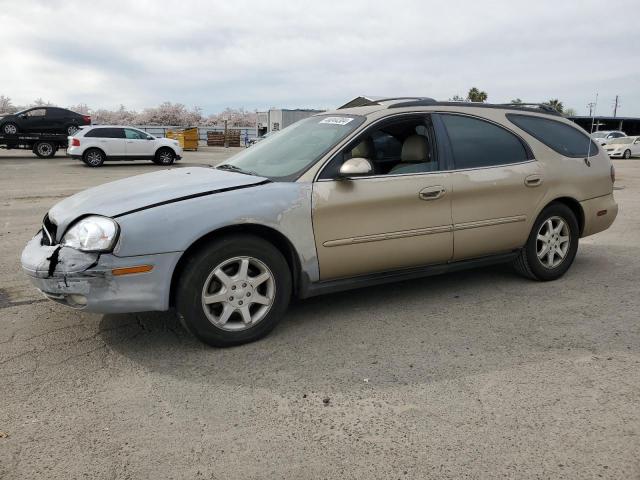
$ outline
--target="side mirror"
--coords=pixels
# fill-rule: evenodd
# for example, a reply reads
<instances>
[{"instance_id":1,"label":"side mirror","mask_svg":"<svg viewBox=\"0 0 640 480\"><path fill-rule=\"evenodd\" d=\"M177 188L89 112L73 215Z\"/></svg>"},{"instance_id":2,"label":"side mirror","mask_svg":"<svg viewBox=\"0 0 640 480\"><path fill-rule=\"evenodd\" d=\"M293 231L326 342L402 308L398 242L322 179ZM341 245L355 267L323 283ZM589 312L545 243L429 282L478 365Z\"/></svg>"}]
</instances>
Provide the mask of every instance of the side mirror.
<instances>
[{"instance_id":1,"label":"side mirror","mask_svg":"<svg viewBox=\"0 0 640 480\"><path fill-rule=\"evenodd\" d=\"M147 135L146 140L153 140L153 137L152 136L148 136Z\"/></svg>"},{"instance_id":2,"label":"side mirror","mask_svg":"<svg viewBox=\"0 0 640 480\"><path fill-rule=\"evenodd\" d=\"M25 119L23 118L27 118L27 114L20 114L19 117Z\"/></svg>"},{"instance_id":3,"label":"side mirror","mask_svg":"<svg viewBox=\"0 0 640 480\"><path fill-rule=\"evenodd\" d=\"M368 175L373 172L373 168L369 160L362 158L352 158L345 161L340 168L339 173L339 177L347 179L353 177Z\"/></svg>"}]
</instances>

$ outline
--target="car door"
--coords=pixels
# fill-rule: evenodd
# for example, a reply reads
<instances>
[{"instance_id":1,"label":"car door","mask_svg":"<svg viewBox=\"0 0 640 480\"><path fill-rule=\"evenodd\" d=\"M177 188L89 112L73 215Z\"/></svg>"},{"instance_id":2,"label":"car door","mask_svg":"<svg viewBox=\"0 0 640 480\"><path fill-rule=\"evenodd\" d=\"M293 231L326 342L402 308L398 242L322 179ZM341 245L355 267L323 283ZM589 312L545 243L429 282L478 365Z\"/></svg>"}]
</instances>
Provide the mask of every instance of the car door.
<instances>
[{"instance_id":1,"label":"car door","mask_svg":"<svg viewBox=\"0 0 640 480\"><path fill-rule=\"evenodd\" d=\"M545 192L544 172L540 163L534 159L531 150L519 136L500 125L481 118L462 114L442 113L436 116L442 123L448 139L442 141L448 143L452 160L451 185L452 220L453 224L454 260L470 259L510 251L524 245L529 233L528 224Z\"/></svg>"},{"instance_id":2,"label":"car door","mask_svg":"<svg viewBox=\"0 0 640 480\"><path fill-rule=\"evenodd\" d=\"M34 108L20 115L20 130L27 133L37 133L46 132L45 127L45 119L47 108Z\"/></svg>"},{"instance_id":3,"label":"car door","mask_svg":"<svg viewBox=\"0 0 640 480\"><path fill-rule=\"evenodd\" d=\"M95 146L103 150L106 156L110 158L121 159L126 158L125 137L123 128L105 127L98 128L95 128L85 134L85 137L94 137Z\"/></svg>"},{"instance_id":4,"label":"car door","mask_svg":"<svg viewBox=\"0 0 640 480\"><path fill-rule=\"evenodd\" d=\"M352 141L330 161L313 184L312 217L321 281L447 262L452 257L451 190L449 174L440 172L434 135L427 115L400 116L388 122L373 125ZM364 157L373 164L374 170L370 175L346 179L336 178L340 166L347 158ZM428 148L423 162L407 163L405 170L395 171L403 158L407 161L405 150L409 137ZM381 141L381 134L394 136L398 141ZM395 167L390 160L395 155Z\"/></svg>"},{"instance_id":5,"label":"car door","mask_svg":"<svg viewBox=\"0 0 640 480\"><path fill-rule=\"evenodd\" d=\"M57 108L47 108L43 119L41 131L51 133L66 133L64 129L64 121L63 114L61 110Z\"/></svg>"},{"instance_id":6,"label":"car door","mask_svg":"<svg viewBox=\"0 0 640 480\"><path fill-rule=\"evenodd\" d=\"M632 149L631 151L632 155L636 156L640 155L640 137L636 137L633 142L632 145Z\"/></svg>"},{"instance_id":7,"label":"car door","mask_svg":"<svg viewBox=\"0 0 640 480\"><path fill-rule=\"evenodd\" d=\"M126 156L131 159L140 158L151 158L154 153L154 141L150 139L149 135L139 130L131 128L124 128Z\"/></svg>"}]
</instances>

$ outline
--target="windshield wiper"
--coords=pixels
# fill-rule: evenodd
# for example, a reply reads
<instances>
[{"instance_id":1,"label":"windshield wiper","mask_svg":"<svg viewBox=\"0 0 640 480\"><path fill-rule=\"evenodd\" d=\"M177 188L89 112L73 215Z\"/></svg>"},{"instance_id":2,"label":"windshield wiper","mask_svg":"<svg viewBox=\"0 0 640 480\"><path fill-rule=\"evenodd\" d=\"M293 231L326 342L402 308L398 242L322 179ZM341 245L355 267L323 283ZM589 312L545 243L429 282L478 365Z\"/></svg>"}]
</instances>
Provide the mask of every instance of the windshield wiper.
<instances>
[{"instance_id":1,"label":"windshield wiper","mask_svg":"<svg viewBox=\"0 0 640 480\"><path fill-rule=\"evenodd\" d=\"M243 169L234 165L230 164L224 164L216 167L217 169L233 171L239 173L243 174L256 176L260 176L259 174L253 171Z\"/></svg>"}]
</instances>

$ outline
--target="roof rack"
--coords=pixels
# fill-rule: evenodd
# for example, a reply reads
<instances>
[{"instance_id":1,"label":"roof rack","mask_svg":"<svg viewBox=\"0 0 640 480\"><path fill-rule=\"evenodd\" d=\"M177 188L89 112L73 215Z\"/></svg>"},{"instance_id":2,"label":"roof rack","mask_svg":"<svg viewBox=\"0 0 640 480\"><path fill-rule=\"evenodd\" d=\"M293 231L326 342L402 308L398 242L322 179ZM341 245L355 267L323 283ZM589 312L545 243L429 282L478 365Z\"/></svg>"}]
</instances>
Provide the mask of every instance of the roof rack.
<instances>
[{"instance_id":1,"label":"roof rack","mask_svg":"<svg viewBox=\"0 0 640 480\"><path fill-rule=\"evenodd\" d=\"M363 106L383 105L389 102L398 101L414 101L412 102L421 101L428 102L431 104L437 102L433 99L428 97L416 96L394 97L381 97L365 96L355 97L354 99L339 107L338 110L348 108Z\"/></svg>"},{"instance_id":2,"label":"roof rack","mask_svg":"<svg viewBox=\"0 0 640 480\"><path fill-rule=\"evenodd\" d=\"M546 112L553 114L560 115L560 112L551 106L547 104L541 103L506 103L504 104L495 104L497 105L506 107L525 108L537 108Z\"/></svg>"},{"instance_id":3,"label":"roof rack","mask_svg":"<svg viewBox=\"0 0 640 480\"><path fill-rule=\"evenodd\" d=\"M476 102L442 101L436 101L433 99L425 97L417 100L413 100L390 104L387 108L400 108L426 106L455 106L460 107L483 108L508 109L542 113L558 116L562 116L557 110L550 106L545 104L531 103L527 103L491 104Z\"/></svg>"}]
</instances>

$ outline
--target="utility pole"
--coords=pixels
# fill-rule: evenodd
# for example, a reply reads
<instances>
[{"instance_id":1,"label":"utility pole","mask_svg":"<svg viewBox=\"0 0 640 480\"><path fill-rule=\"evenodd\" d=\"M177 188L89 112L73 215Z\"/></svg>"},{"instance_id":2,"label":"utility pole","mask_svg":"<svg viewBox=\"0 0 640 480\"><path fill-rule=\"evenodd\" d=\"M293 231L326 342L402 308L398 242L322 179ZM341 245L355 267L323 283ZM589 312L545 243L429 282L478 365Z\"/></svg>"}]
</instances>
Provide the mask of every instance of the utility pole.
<instances>
[{"instance_id":1,"label":"utility pole","mask_svg":"<svg viewBox=\"0 0 640 480\"><path fill-rule=\"evenodd\" d=\"M617 115L617 111L619 104L619 96L617 95L616 94L614 104L613 116L615 119Z\"/></svg>"},{"instance_id":2,"label":"utility pole","mask_svg":"<svg viewBox=\"0 0 640 480\"><path fill-rule=\"evenodd\" d=\"M593 113L593 109L595 105L595 103L593 102L591 102L587 104L587 106L589 109L589 117L591 117Z\"/></svg>"}]
</instances>

